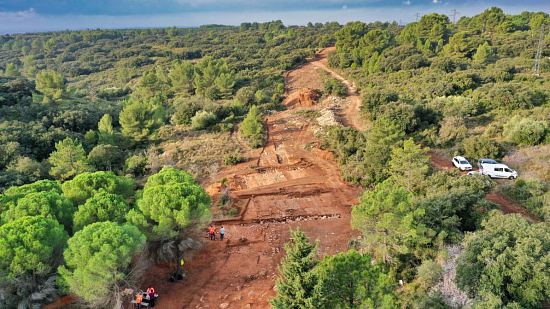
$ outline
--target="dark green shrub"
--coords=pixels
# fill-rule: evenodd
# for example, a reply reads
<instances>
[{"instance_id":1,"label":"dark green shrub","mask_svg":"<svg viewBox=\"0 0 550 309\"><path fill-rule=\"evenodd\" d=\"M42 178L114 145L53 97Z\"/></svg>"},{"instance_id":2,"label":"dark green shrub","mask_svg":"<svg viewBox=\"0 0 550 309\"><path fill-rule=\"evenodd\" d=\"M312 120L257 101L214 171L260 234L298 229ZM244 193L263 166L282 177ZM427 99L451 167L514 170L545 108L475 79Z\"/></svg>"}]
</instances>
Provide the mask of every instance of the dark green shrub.
<instances>
[{"instance_id":1,"label":"dark green shrub","mask_svg":"<svg viewBox=\"0 0 550 309\"><path fill-rule=\"evenodd\" d=\"M512 117L504 126L503 134L510 140L518 144L523 145L537 145L543 141L548 132L548 125L543 121L538 121L527 118L516 117Z\"/></svg>"},{"instance_id":2,"label":"dark green shrub","mask_svg":"<svg viewBox=\"0 0 550 309\"><path fill-rule=\"evenodd\" d=\"M472 159L477 159L485 157L492 158L501 158L503 150L499 143L493 140L480 136L473 136L464 140L462 146L463 147L465 156Z\"/></svg>"}]
</instances>

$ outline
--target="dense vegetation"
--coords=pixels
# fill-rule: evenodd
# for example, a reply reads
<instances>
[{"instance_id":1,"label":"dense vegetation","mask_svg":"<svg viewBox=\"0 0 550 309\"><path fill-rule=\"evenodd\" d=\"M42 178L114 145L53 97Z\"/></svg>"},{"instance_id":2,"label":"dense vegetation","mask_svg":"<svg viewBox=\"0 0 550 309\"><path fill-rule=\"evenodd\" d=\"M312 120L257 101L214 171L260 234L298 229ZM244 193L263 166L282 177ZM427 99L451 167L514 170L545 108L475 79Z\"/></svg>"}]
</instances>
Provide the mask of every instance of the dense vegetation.
<instances>
[{"instance_id":1,"label":"dense vegetation","mask_svg":"<svg viewBox=\"0 0 550 309\"><path fill-rule=\"evenodd\" d=\"M476 16L462 18L454 25L446 15L430 14L401 28L395 23L349 23L336 33L336 51L329 56L329 64L354 80L363 98L362 109L364 120L370 123L370 129L365 132L339 127L326 128L321 134L322 146L333 151L340 163L343 177L367 188L358 204L352 208L352 226L363 233L361 240L353 245L388 267L390 275L407 283L400 291L401 306L409 308L446 307L434 286L442 276L441 262L449 246L461 244L466 248L459 260L456 282L471 298L475 308L538 308L550 299L548 294L542 287L550 276L547 269L550 252L548 245L548 177L533 177L533 170L543 168L544 164L535 166L521 165L520 175L525 173L529 179L521 179L513 184L496 184L482 177L459 177L459 174L434 170L430 165L427 146L449 157L459 154L464 155L473 162L482 157L511 160L516 152L547 160L541 151L550 141L548 126L550 115L550 63L548 58L541 60L541 73L535 76L531 70L542 24L550 24L550 17L544 13L527 13L511 16L496 8L491 8ZM518 217L494 214L491 210L495 206L484 199L485 194L496 186L501 191L518 201L544 222L533 225ZM543 56L549 56L550 35L544 35ZM532 242L533 252L522 252ZM536 275L531 272L540 268Z\"/></svg>"}]
</instances>

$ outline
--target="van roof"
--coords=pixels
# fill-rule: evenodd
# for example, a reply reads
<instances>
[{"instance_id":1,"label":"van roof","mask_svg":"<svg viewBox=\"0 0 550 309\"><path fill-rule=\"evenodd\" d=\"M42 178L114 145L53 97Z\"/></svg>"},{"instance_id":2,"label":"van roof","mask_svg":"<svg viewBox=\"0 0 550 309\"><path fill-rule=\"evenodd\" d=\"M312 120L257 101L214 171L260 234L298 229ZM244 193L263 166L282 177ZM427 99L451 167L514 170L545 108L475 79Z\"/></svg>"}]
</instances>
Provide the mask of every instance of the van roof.
<instances>
[{"instance_id":1,"label":"van roof","mask_svg":"<svg viewBox=\"0 0 550 309\"><path fill-rule=\"evenodd\" d=\"M504 164L499 164L501 163L495 164L486 164L482 163L481 165L483 166L485 165L490 166L494 168L507 168L511 169L511 168Z\"/></svg>"}]
</instances>

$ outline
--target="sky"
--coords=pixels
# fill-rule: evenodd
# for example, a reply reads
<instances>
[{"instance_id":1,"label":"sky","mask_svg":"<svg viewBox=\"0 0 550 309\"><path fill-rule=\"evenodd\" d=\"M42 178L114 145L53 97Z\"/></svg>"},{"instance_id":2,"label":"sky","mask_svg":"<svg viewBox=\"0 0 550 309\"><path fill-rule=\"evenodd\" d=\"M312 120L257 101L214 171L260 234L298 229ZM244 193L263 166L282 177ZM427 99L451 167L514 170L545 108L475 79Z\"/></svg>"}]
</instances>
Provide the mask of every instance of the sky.
<instances>
[{"instance_id":1,"label":"sky","mask_svg":"<svg viewBox=\"0 0 550 309\"><path fill-rule=\"evenodd\" d=\"M522 11L544 11L550 14L550 0L0 0L0 33L12 33L105 28L124 28L167 27L171 26L188 27L210 24L220 24L237 25L243 22L261 22L280 19L286 24L301 25L311 22L337 21L341 23L356 20L368 22L373 21L394 21L405 23L416 20L418 14L437 12L450 15L452 10L458 10L457 16L470 16L478 13L491 6L499 6L509 13L518 13Z\"/></svg>"}]
</instances>

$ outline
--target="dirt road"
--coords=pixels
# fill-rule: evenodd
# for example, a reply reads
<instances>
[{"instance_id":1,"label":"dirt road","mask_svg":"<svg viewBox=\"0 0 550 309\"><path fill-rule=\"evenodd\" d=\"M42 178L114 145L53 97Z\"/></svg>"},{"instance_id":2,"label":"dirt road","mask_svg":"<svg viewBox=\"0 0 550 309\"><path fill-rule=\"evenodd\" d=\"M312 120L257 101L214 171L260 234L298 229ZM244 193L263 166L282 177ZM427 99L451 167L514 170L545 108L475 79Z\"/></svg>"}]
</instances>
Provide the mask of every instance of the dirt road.
<instances>
[{"instance_id":1,"label":"dirt road","mask_svg":"<svg viewBox=\"0 0 550 309\"><path fill-rule=\"evenodd\" d=\"M328 54L335 51L335 47L332 47L324 49L316 55L316 57L310 64L325 71L346 85L348 89L348 95L347 97L348 103L344 111L344 125L352 127L358 130L363 130L367 129L367 125L361 115L361 98L354 83L349 81L332 69L328 67Z\"/></svg>"},{"instance_id":2,"label":"dirt road","mask_svg":"<svg viewBox=\"0 0 550 309\"><path fill-rule=\"evenodd\" d=\"M318 241L320 254L333 254L347 249L348 241L357 235L350 228L351 205L357 202L361 189L345 183L331 154L318 148L318 142L314 134L315 125L312 120L300 115L295 107L286 111L267 116L268 142L265 147L248 153L248 161L221 171L213 183L205 184L208 192L216 199L220 192L220 180L224 178L228 180L232 205L241 212L237 218L226 218L215 221L217 227L224 226L226 231L226 241L205 241L205 246L185 266L188 275L182 282L171 283L166 280L170 271L168 267L157 266L143 285L154 285L160 293L159 308L175 309L186 308L269 308L269 300L275 295L274 286L278 265L284 254L283 247L289 236L289 228L300 228L312 239ZM327 69L325 65L326 49L317 59L286 75L288 98L305 87L321 87L319 68ZM359 100L357 94L352 91L350 97Z\"/></svg>"}]
</instances>

